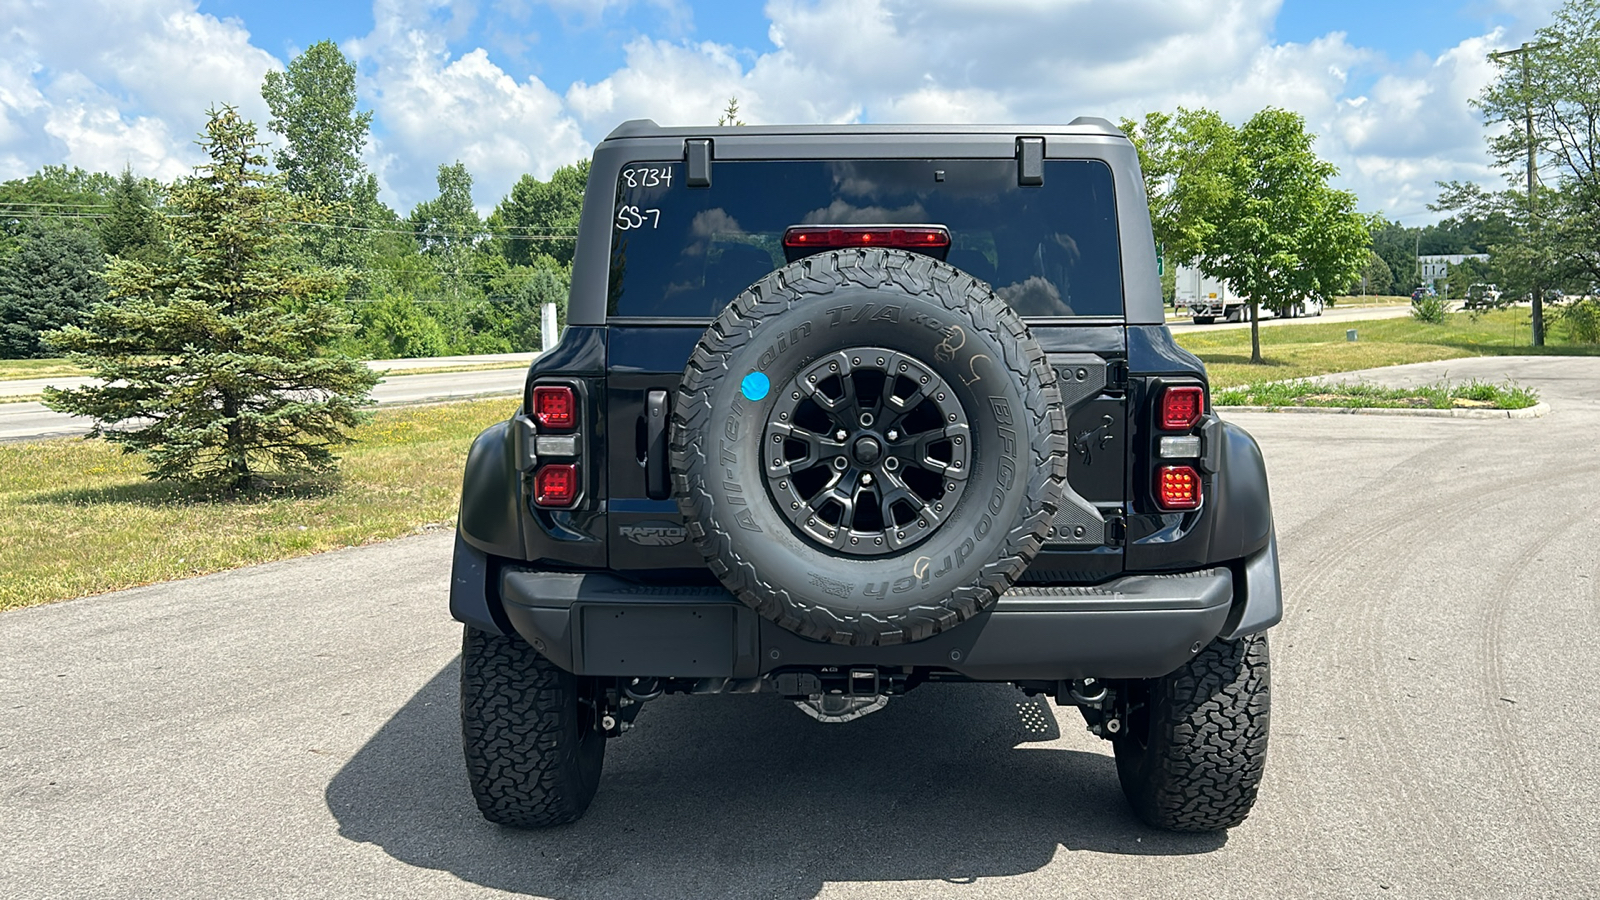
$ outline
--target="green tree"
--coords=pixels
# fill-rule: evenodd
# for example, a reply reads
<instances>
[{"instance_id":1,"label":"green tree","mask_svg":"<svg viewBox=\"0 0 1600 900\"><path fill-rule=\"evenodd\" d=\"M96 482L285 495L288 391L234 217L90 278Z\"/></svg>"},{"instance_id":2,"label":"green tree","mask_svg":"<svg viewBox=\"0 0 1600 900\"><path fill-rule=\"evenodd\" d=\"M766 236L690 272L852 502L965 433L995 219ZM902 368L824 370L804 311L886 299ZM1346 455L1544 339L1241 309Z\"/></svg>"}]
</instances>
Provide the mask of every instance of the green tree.
<instances>
[{"instance_id":1,"label":"green tree","mask_svg":"<svg viewBox=\"0 0 1600 900\"><path fill-rule=\"evenodd\" d=\"M289 195L263 168L266 162L254 125L226 107L211 111L202 143L210 160L174 188L166 212L174 250L170 259L151 264L129 259L114 260L105 273L114 302L100 303L83 324L52 333L47 340L93 371L99 383L72 390L46 389L45 403L55 410L95 419L94 433L148 458L152 478L196 482L235 490L248 487L264 467L283 472L327 471L337 463L331 449L349 442L377 375L359 363L325 352L350 329L342 306L326 299L337 280L326 270L306 266L294 255L287 223L316 215L317 210Z\"/></svg>"},{"instance_id":2,"label":"green tree","mask_svg":"<svg viewBox=\"0 0 1600 900\"><path fill-rule=\"evenodd\" d=\"M476 252L480 244L487 236L486 229L473 204L471 175L461 161L449 165L440 165L437 178L439 196L416 205L408 222L423 254L433 260L449 296L453 299L473 298L480 293L473 277L477 274Z\"/></svg>"},{"instance_id":3,"label":"green tree","mask_svg":"<svg viewBox=\"0 0 1600 900\"><path fill-rule=\"evenodd\" d=\"M1193 264L1215 231L1211 217L1231 188L1228 178L1234 131L1215 111L1179 109L1175 115L1161 112L1149 112L1141 122L1123 118L1121 126L1138 151L1155 240L1163 248L1166 268L1175 272L1176 266Z\"/></svg>"},{"instance_id":4,"label":"green tree","mask_svg":"<svg viewBox=\"0 0 1600 900\"><path fill-rule=\"evenodd\" d=\"M354 305L354 315L360 327L360 340L363 351L370 358L386 359L439 356L449 352L448 338L440 322L408 293L401 290L387 291L370 302Z\"/></svg>"},{"instance_id":5,"label":"green tree","mask_svg":"<svg viewBox=\"0 0 1600 900\"><path fill-rule=\"evenodd\" d=\"M1368 295L1388 295L1394 288L1394 279L1389 264L1374 251L1369 250L1367 261L1358 275L1356 287Z\"/></svg>"},{"instance_id":6,"label":"green tree","mask_svg":"<svg viewBox=\"0 0 1600 900\"><path fill-rule=\"evenodd\" d=\"M1355 211L1355 195L1334 189L1327 183L1338 171L1312 151L1313 136L1306 132L1300 115L1270 107L1258 113L1241 128L1215 133L1216 151L1224 155L1222 186L1195 215L1203 235L1198 261L1203 270L1232 284L1250 303L1252 327L1252 362L1260 364L1259 309L1262 304L1280 312L1308 296L1328 297L1355 278L1367 260L1370 243L1368 219Z\"/></svg>"},{"instance_id":7,"label":"green tree","mask_svg":"<svg viewBox=\"0 0 1600 900\"><path fill-rule=\"evenodd\" d=\"M1469 258L1451 266L1444 287L1444 297L1449 298L1462 299L1467 297L1468 288L1473 284L1493 282L1493 278L1489 264L1482 260Z\"/></svg>"},{"instance_id":8,"label":"green tree","mask_svg":"<svg viewBox=\"0 0 1600 900\"><path fill-rule=\"evenodd\" d=\"M64 166L47 165L31 175L0 184L0 257L14 250L31 224L42 223L91 231L97 217L106 211L106 198L116 180L103 173L90 173L78 168L68 169Z\"/></svg>"},{"instance_id":9,"label":"green tree","mask_svg":"<svg viewBox=\"0 0 1600 900\"><path fill-rule=\"evenodd\" d=\"M501 255L511 266L531 266L542 256L552 259L560 266L571 267L579 218L591 164L587 159L556 169L548 182L542 182L530 175L523 175L489 217L488 226Z\"/></svg>"},{"instance_id":10,"label":"green tree","mask_svg":"<svg viewBox=\"0 0 1600 900\"><path fill-rule=\"evenodd\" d=\"M106 255L155 262L166 254L165 241L151 195L146 185L133 175L131 169L126 168L110 191L107 201L108 208L99 225L99 236L102 248Z\"/></svg>"},{"instance_id":11,"label":"green tree","mask_svg":"<svg viewBox=\"0 0 1600 900\"><path fill-rule=\"evenodd\" d=\"M542 264L529 267L517 267L510 269L491 280L489 294L493 313L490 331L506 342L510 350L532 350L540 347L542 307L547 303L556 305L558 324L564 322L570 283L570 270L547 260Z\"/></svg>"},{"instance_id":12,"label":"green tree","mask_svg":"<svg viewBox=\"0 0 1600 900\"><path fill-rule=\"evenodd\" d=\"M1419 285L1417 258L1419 239L1421 229L1404 227L1397 222L1388 221L1380 215L1375 217L1371 227L1372 249L1386 264L1392 277L1392 290L1399 294L1407 295Z\"/></svg>"},{"instance_id":13,"label":"green tree","mask_svg":"<svg viewBox=\"0 0 1600 900\"><path fill-rule=\"evenodd\" d=\"M308 252L321 264L359 269L367 265L371 255L371 231L379 208L377 182L360 158L369 136L373 112L357 110L356 68L333 41L324 40L314 44L291 61L285 71L267 73L261 92L272 114L267 127L284 138L285 145L274 153L274 161L288 192L328 208L332 220L319 227L304 227L302 239Z\"/></svg>"},{"instance_id":14,"label":"green tree","mask_svg":"<svg viewBox=\"0 0 1600 900\"><path fill-rule=\"evenodd\" d=\"M45 354L40 339L41 333L78 323L107 293L100 275L105 260L93 235L84 230L55 227L33 223L22 233L20 246L0 263L0 358L31 358Z\"/></svg>"},{"instance_id":15,"label":"green tree","mask_svg":"<svg viewBox=\"0 0 1600 900\"><path fill-rule=\"evenodd\" d=\"M1503 288L1534 297L1535 344L1542 335L1542 289L1565 283L1587 285L1600 281L1600 106L1600 1L1567 0L1522 51L1502 56L1500 72L1474 103L1483 114L1491 160L1504 176L1506 188L1490 192L1466 183L1444 183L1435 210L1466 210L1482 219L1499 216L1502 224L1486 241ZM1530 153L1535 171L1530 195L1528 169Z\"/></svg>"},{"instance_id":16,"label":"green tree","mask_svg":"<svg viewBox=\"0 0 1600 900\"><path fill-rule=\"evenodd\" d=\"M746 126L745 122L739 118L740 108L738 99L736 95L730 95L725 108L719 117L717 126Z\"/></svg>"}]
</instances>

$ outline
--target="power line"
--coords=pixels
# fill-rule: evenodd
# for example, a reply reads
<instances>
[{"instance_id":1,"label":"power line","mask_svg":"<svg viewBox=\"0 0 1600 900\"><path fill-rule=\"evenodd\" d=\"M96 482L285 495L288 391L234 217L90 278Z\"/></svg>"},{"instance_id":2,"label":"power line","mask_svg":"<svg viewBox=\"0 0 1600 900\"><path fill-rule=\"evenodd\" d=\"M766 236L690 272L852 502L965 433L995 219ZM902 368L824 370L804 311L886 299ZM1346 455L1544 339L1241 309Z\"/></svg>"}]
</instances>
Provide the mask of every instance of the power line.
<instances>
[{"instance_id":1,"label":"power line","mask_svg":"<svg viewBox=\"0 0 1600 900\"><path fill-rule=\"evenodd\" d=\"M288 225L381 234L418 235L418 229L406 228L395 228L293 220L282 223ZM569 233L553 234L516 234L513 229L487 228L476 233L497 239L516 241L577 241L577 235ZM0 202L0 215L6 215L12 207L20 207L80 210L85 209L104 209L104 204L72 204L16 203ZM47 213L51 218L72 219L104 219L113 217L112 213L72 211ZM173 218L186 217L182 214L162 213Z\"/></svg>"}]
</instances>

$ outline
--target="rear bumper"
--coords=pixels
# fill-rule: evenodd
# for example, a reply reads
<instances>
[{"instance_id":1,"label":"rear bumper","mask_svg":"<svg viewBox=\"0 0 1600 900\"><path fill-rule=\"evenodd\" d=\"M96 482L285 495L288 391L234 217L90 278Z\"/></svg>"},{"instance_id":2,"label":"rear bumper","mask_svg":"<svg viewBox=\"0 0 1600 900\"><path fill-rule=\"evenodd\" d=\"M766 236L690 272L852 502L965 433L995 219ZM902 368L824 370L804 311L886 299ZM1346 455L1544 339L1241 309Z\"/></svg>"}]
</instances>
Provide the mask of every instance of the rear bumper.
<instances>
[{"instance_id":1,"label":"rear bumper","mask_svg":"<svg viewBox=\"0 0 1600 900\"><path fill-rule=\"evenodd\" d=\"M1278 617L1275 541L1256 557L1270 556L1271 591L1259 590L1252 605L1249 586L1252 559L1236 571L1223 567L1178 575L1131 575L1095 587L1033 587L1008 590L990 610L948 632L912 644L883 647L845 647L804 639L764 620L721 587L676 587L636 584L606 573L563 573L505 568L498 579L500 605L509 624L553 662L580 675L750 679L787 667L858 666L939 668L984 681L1157 677L1178 668L1199 649L1226 632L1229 638L1267 627Z\"/></svg>"}]
</instances>

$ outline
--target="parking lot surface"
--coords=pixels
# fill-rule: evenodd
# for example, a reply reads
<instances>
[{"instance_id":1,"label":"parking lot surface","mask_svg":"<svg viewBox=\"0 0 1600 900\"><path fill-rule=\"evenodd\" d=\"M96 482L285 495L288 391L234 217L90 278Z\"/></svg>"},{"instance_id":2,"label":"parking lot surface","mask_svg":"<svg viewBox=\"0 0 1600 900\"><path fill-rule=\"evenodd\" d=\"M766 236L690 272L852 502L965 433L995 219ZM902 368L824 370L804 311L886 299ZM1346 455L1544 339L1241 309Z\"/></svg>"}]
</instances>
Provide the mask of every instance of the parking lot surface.
<instances>
[{"instance_id":1,"label":"parking lot surface","mask_svg":"<svg viewBox=\"0 0 1600 900\"><path fill-rule=\"evenodd\" d=\"M461 770L455 682L459 632L445 608L451 536L441 533L0 615L0 897L370 897L735 898L1296 897L1592 897L1600 895L1600 697L1594 686L1600 637L1600 359L1454 360L1372 378L1513 377L1542 391L1553 411L1535 420L1235 414L1262 442L1271 473L1287 613L1272 635L1274 708L1268 775L1254 816L1226 836L1176 836L1143 828L1123 804L1108 746L1087 734L1076 711L1049 708L1005 686L928 686L850 725L821 725L771 695L661 699L644 710L634 731L611 744L599 797L581 823L541 834L499 830L477 817Z\"/></svg>"}]
</instances>

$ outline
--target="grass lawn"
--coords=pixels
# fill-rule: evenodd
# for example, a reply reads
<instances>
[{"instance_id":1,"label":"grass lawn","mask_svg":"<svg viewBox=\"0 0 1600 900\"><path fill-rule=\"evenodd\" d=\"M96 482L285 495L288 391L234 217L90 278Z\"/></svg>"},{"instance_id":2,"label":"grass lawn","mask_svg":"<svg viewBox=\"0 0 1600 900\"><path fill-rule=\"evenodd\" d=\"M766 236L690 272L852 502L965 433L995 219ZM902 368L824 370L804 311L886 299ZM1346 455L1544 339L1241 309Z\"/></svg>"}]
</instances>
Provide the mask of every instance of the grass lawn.
<instances>
[{"instance_id":1,"label":"grass lawn","mask_svg":"<svg viewBox=\"0 0 1600 900\"><path fill-rule=\"evenodd\" d=\"M1477 314L1451 313L1443 325L1429 325L1407 318L1337 323L1300 324L1259 329L1265 365L1250 364L1250 331L1245 329L1177 334L1176 342L1200 356L1206 363L1214 389L1270 381L1307 378L1330 373L1385 366L1484 355L1600 355L1600 345L1565 345L1565 334L1559 323L1550 323L1546 348L1529 347L1528 310L1515 308ZM1346 329L1357 329L1360 340L1353 343L1346 341Z\"/></svg>"},{"instance_id":2,"label":"grass lawn","mask_svg":"<svg viewBox=\"0 0 1600 900\"><path fill-rule=\"evenodd\" d=\"M1454 384L1443 383L1406 388L1391 388L1362 383L1338 384L1312 379L1297 380L1221 389L1212 396L1217 406L1233 406L1438 409L1467 408L1496 409L1522 409L1534 406L1539 402L1537 391L1514 384L1500 384L1477 381Z\"/></svg>"},{"instance_id":3,"label":"grass lawn","mask_svg":"<svg viewBox=\"0 0 1600 900\"><path fill-rule=\"evenodd\" d=\"M1384 295L1342 295L1334 298L1330 308L1385 306L1406 305L1410 304L1410 298L1406 296Z\"/></svg>"},{"instance_id":4,"label":"grass lawn","mask_svg":"<svg viewBox=\"0 0 1600 900\"><path fill-rule=\"evenodd\" d=\"M206 499L172 485L146 481L141 457L126 455L104 441L69 438L0 445L0 611L382 540L455 522L464 459L473 437L482 429L509 416L519 402L514 398L384 410L358 432L360 442L345 449L338 481L296 484L230 500Z\"/></svg>"},{"instance_id":5,"label":"grass lawn","mask_svg":"<svg viewBox=\"0 0 1600 900\"><path fill-rule=\"evenodd\" d=\"M87 375L87 371L62 358L45 358L41 359L0 360L0 381L32 379L59 376L68 376Z\"/></svg>"}]
</instances>

